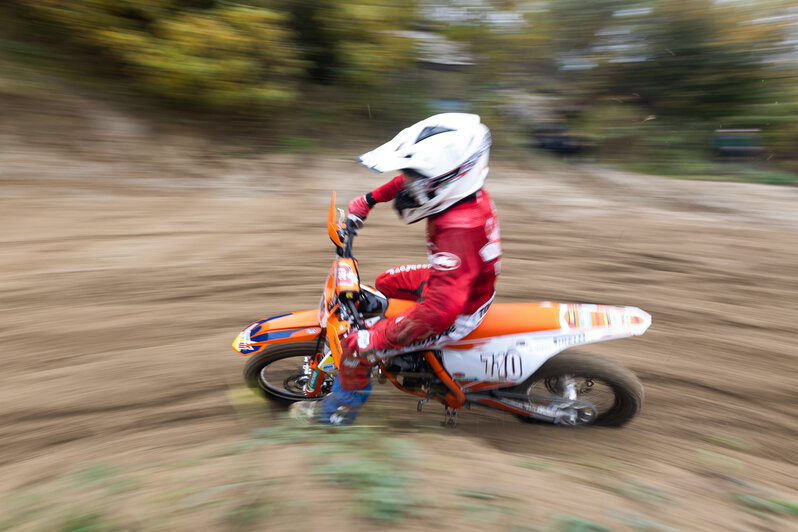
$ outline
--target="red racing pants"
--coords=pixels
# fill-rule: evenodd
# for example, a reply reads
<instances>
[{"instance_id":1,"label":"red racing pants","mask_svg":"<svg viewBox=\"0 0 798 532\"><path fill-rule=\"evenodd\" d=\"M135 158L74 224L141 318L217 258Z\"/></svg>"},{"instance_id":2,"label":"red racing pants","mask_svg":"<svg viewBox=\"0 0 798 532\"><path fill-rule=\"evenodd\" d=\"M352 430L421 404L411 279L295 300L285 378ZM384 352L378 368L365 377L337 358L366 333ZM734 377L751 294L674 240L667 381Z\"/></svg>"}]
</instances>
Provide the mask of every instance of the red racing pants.
<instances>
[{"instance_id":1,"label":"red racing pants","mask_svg":"<svg viewBox=\"0 0 798 532\"><path fill-rule=\"evenodd\" d=\"M406 300L418 301L423 297L425 288L430 276L430 264L404 265L389 269L378 276L375 281L375 287L387 297ZM457 316L453 324L440 334L408 345L397 349L389 349L377 351L379 358L385 358L402 353L412 352L427 348L432 348L461 339L478 327L487 312L493 299L492 297L472 314L461 314Z\"/></svg>"}]
</instances>

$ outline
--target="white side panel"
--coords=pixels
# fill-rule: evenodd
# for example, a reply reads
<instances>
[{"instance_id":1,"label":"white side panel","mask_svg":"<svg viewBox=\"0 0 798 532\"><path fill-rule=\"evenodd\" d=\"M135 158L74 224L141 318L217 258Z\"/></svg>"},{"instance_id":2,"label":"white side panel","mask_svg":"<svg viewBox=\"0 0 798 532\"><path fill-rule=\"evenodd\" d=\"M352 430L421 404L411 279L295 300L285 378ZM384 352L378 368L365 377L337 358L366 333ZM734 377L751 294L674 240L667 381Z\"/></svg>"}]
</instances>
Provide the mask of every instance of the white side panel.
<instances>
[{"instance_id":1,"label":"white side panel","mask_svg":"<svg viewBox=\"0 0 798 532\"><path fill-rule=\"evenodd\" d=\"M506 381L521 382L530 376L550 357L569 346L583 343L584 336L558 332L531 333L493 338L476 348L467 350L442 349L444 367L456 380L506 382Z\"/></svg>"},{"instance_id":2,"label":"white side panel","mask_svg":"<svg viewBox=\"0 0 798 532\"><path fill-rule=\"evenodd\" d=\"M483 344L468 350L462 350L442 348L444 368L458 381L521 382L528 378L550 358L564 349L575 346L643 334L651 323L651 316L636 307L615 307L595 305L561 305L560 321L562 329L554 331L531 332L485 339Z\"/></svg>"}]
</instances>

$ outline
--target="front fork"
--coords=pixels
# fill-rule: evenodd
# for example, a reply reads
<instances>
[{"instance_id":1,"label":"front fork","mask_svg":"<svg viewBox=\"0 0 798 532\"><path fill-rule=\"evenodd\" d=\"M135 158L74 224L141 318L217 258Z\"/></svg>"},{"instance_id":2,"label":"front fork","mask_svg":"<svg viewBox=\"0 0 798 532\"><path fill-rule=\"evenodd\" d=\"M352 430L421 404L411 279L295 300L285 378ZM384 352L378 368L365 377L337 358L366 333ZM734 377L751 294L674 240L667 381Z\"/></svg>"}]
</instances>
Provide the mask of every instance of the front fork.
<instances>
[{"instance_id":1,"label":"front fork","mask_svg":"<svg viewBox=\"0 0 798 532\"><path fill-rule=\"evenodd\" d=\"M312 357L307 357L306 364L307 367L310 372L310 377L304 387L304 393L309 397L315 397L319 395L321 391L323 383L327 374L321 370L319 366L322 359L322 353L317 353Z\"/></svg>"},{"instance_id":2,"label":"front fork","mask_svg":"<svg viewBox=\"0 0 798 532\"><path fill-rule=\"evenodd\" d=\"M323 332L319 337L317 344L316 353L311 357L306 357L306 361L303 370L310 376L303 389L304 393L309 397L317 397L322 393L323 385L326 379L328 373L335 372L336 368L334 360L330 349L325 342L325 335Z\"/></svg>"}]
</instances>

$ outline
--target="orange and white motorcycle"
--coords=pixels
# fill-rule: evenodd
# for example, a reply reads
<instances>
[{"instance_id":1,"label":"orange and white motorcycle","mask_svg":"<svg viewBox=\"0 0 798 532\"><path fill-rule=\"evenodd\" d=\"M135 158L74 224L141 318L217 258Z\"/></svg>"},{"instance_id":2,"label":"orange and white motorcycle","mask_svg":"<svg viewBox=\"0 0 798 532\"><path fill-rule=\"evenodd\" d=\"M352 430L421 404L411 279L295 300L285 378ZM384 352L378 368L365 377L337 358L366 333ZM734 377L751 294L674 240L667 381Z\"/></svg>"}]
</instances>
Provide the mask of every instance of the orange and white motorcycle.
<instances>
[{"instance_id":1,"label":"orange and white motorcycle","mask_svg":"<svg viewBox=\"0 0 798 532\"><path fill-rule=\"evenodd\" d=\"M635 307L539 302L535 303L492 303L481 324L463 339L427 350L398 355L382 361L377 367L379 382L389 381L401 391L421 397L418 408L430 400L441 402L446 407L446 423L453 426L460 408L480 405L509 412L527 421L534 420L564 425L594 425L619 426L630 420L641 408L644 390L633 372L610 360L587 354L563 352L567 348L606 340L642 335L651 324L651 315ZM365 327L368 322L400 314L414 302L387 298L377 290L360 283L358 264L352 253L352 242L358 231L354 223L345 220L343 211L335 208L334 192L328 216L328 235L337 249L318 309L293 312L256 321L244 329L233 342L233 349L249 358L244 369L246 384L269 398L290 402L319 399L331 391L341 356L341 338L351 330Z\"/></svg>"}]
</instances>

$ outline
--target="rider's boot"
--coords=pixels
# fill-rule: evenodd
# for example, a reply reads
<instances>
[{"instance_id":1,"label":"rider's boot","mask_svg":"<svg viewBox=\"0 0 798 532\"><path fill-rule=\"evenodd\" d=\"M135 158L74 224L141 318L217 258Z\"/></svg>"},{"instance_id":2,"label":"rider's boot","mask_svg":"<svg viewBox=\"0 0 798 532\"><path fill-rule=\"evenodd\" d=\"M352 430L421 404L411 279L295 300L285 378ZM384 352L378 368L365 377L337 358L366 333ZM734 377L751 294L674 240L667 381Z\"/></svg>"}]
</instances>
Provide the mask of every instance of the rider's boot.
<instances>
[{"instance_id":1,"label":"rider's boot","mask_svg":"<svg viewBox=\"0 0 798 532\"><path fill-rule=\"evenodd\" d=\"M289 408L289 416L299 424L307 425L317 423L320 410L321 400L316 400L312 401L300 401L292 404Z\"/></svg>"},{"instance_id":2,"label":"rider's boot","mask_svg":"<svg viewBox=\"0 0 798 532\"><path fill-rule=\"evenodd\" d=\"M367 399L371 391L371 382L364 388L357 390L346 390L342 389L338 380L335 381L331 393L322 400L296 402L289 407L289 416L299 424L308 425L317 423L335 425L352 425L360 409Z\"/></svg>"},{"instance_id":3,"label":"rider's boot","mask_svg":"<svg viewBox=\"0 0 798 532\"><path fill-rule=\"evenodd\" d=\"M374 365L350 349L344 348L340 362L338 375L330 394L326 396L322 402L319 419L321 423L327 423L337 425L349 425L353 423L360 409L369 397L371 390L371 370Z\"/></svg>"},{"instance_id":4,"label":"rider's boot","mask_svg":"<svg viewBox=\"0 0 798 532\"><path fill-rule=\"evenodd\" d=\"M354 390L347 390L342 388L341 383L340 377L334 384L331 393L324 398L318 410L318 423L337 425L351 425L354 421L361 408L368 398L370 394L372 387L369 381L365 387Z\"/></svg>"}]
</instances>

